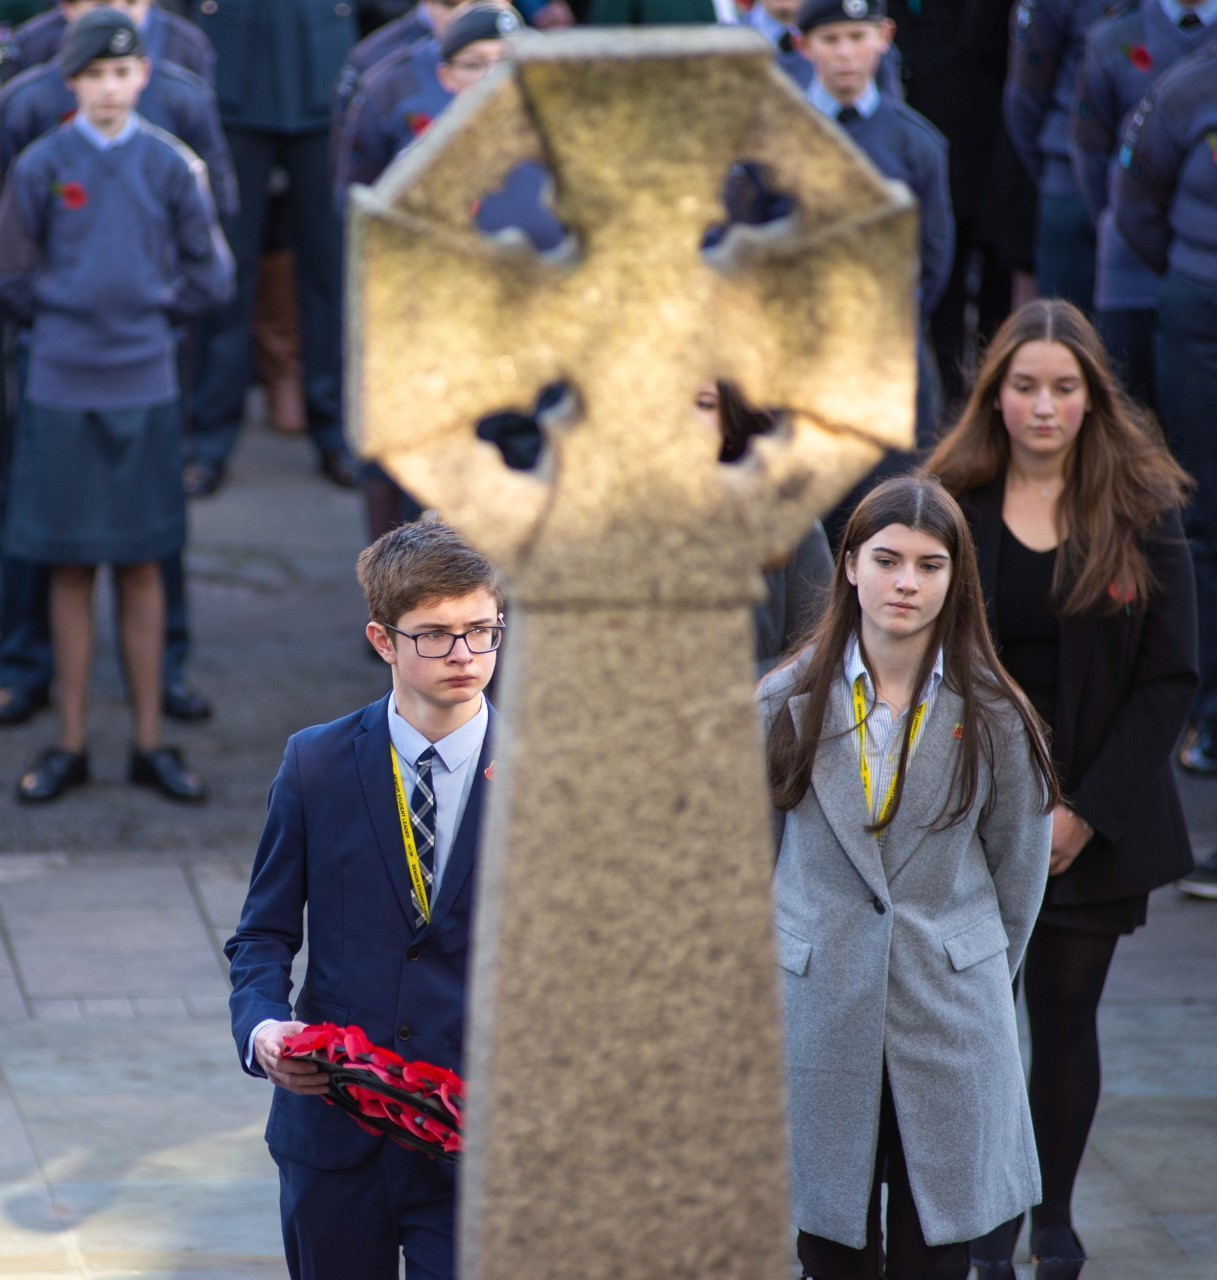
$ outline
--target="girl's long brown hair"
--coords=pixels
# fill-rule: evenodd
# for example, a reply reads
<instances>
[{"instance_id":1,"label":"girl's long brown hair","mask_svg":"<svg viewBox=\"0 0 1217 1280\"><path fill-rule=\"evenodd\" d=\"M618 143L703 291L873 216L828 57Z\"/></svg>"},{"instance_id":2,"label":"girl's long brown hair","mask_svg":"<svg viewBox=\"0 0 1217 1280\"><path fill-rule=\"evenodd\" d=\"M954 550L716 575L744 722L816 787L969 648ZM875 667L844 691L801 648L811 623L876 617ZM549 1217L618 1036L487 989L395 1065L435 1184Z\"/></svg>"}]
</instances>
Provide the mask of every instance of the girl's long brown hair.
<instances>
[{"instance_id":1,"label":"girl's long brown hair","mask_svg":"<svg viewBox=\"0 0 1217 1280\"><path fill-rule=\"evenodd\" d=\"M1011 315L992 338L961 417L936 446L923 466L955 496L989 483L1005 473L1010 459L1009 437L997 401L1011 362L1020 347L1033 340L1064 344L1077 360L1089 392L1090 406L1066 463L1064 488L1056 510L1060 544L1053 579L1053 598L1060 612L1077 615L1094 609L1114 613L1127 605L1143 610L1155 585L1142 543L1164 511L1182 506L1192 486L1188 476L1170 454L1152 417L1128 399L1113 375L1104 348L1092 325L1076 307L1061 300L1043 299L1026 304Z\"/></svg>"},{"instance_id":2,"label":"girl's long brown hair","mask_svg":"<svg viewBox=\"0 0 1217 1280\"><path fill-rule=\"evenodd\" d=\"M963 699L962 732L950 792L934 824L955 825L965 817L976 800L981 756L991 766L1000 747L999 702L1012 704L1027 732L1031 766L1042 780L1047 809L1060 798L1057 782L1038 716L998 661L988 630L973 542L960 507L936 480L920 476L898 476L879 485L862 499L846 525L837 559L827 607L809 641L810 658L787 696L809 695L798 728L788 704L774 720L766 747L773 804L782 812L800 803L808 788L831 697L839 697L844 653L851 636L860 636L857 592L846 576L846 562L865 542L893 523L930 535L949 552L951 577L945 598L918 672L916 690L924 691L940 647L944 657L944 683ZM890 824L899 809L906 776L913 717L907 716L892 805L884 820L866 829L877 832Z\"/></svg>"}]
</instances>

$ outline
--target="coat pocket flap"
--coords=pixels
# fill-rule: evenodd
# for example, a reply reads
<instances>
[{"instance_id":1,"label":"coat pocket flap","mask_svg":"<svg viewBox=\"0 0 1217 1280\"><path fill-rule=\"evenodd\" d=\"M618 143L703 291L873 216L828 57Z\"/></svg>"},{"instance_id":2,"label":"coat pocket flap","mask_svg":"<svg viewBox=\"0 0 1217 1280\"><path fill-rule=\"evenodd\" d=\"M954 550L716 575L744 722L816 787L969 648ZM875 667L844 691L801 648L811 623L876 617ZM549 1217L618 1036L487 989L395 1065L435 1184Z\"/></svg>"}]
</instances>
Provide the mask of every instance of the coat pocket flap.
<instances>
[{"instance_id":1,"label":"coat pocket flap","mask_svg":"<svg viewBox=\"0 0 1217 1280\"><path fill-rule=\"evenodd\" d=\"M997 954L1006 952L1008 945L1008 938L1000 917L996 912L942 940L955 971L961 971Z\"/></svg>"},{"instance_id":2,"label":"coat pocket flap","mask_svg":"<svg viewBox=\"0 0 1217 1280\"><path fill-rule=\"evenodd\" d=\"M813 944L788 932L777 925L775 942L777 963L783 968L798 976L803 976L807 971Z\"/></svg>"}]
</instances>

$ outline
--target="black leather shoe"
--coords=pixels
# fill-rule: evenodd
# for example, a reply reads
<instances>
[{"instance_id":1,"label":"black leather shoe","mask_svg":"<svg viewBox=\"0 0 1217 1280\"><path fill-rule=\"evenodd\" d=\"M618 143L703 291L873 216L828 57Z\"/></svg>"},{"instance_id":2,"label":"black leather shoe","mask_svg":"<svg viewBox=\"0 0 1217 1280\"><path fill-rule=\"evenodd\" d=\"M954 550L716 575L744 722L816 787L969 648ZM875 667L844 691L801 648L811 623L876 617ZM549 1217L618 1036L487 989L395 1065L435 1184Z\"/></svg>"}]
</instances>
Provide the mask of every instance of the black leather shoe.
<instances>
[{"instance_id":1,"label":"black leather shoe","mask_svg":"<svg viewBox=\"0 0 1217 1280\"><path fill-rule=\"evenodd\" d=\"M164 796L177 801L197 803L207 799L207 790L198 775L186 768L180 751L172 747L161 747L145 751L132 749L130 762L129 779L132 783L154 787Z\"/></svg>"},{"instance_id":2,"label":"black leather shoe","mask_svg":"<svg viewBox=\"0 0 1217 1280\"><path fill-rule=\"evenodd\" d=\"M973 1258L972 1263L975 1273L975 1280L1018 1280L1013 1263L1001 1261L978 1261Z\"/></svg>"},{"instance_id":3,"label":"black leather shoe","mask_svg":"<svg viewBox=\"0 0 1217 1280\"><path fill-rule=\"evenodd\" d=\"M1037 1264L1036 1275L1037 1280L1076 1280L1080 1276L1086 1260L1084 1248L1073 1230L1066 1224L1053 1224L1045 1226L1032 1228L1030 1249L1032 1261Z\"/></svg>"},{"instance_id":4,"label":"black leather shoe","mask_svg":"<svg viewBox=\"0 0 1217 1280\"><path fill-rule=\"evenodd\" d=\"M0 727L16 726L28 722L36 713L49 705L49 691L45 688L31 691L13 688L0 688Z\"/></svg>"},{"instance_id":5,"label":"black leather shoe","mask_svg":"<svg viewBox=\"0 0 1217 1280\"><path fill-rule=\"evenodd\" d=\"M58 748L51 748L42 753L29 771L22 776L17 786L17 799L27 803L45 803L55 800L68 788L82 785L89 780L88 754L71 752Z\"/></svg>"},{"instance_id":6,"label":"black leather shoe","mask_svg":"<svg viewBox=\"0 0 1217 1280\"><path fill-rule=\"evenodd\" d=\"M212 714L212 707L209 701L195 691L183 681L178 681L163 687L163 712L165 716L180 722L198 722L208 720Z\"/></svg>"},{"instance_id":7,"label":"black leather shoe","mask_svg":"<svg viewBox=\"0 0 1217 1280\"><path fill-rule=\"evenodd\" d=\"M225 468L223 464L200 459L196 459L187 463L183 470L183 489L188 497L204 497L213 495L221 486L225 477Z\"/></svg>"},{"instance_id":8,"label":"black leather shoe","mask_svg":"<svg viewBox=\"0 0 1217 1280\"><path fill-rule=\"evenodd\" d=\"M322 455L319 464L320 473L339 487L350 489L357 487L359 482L359 474L356 462L346 451L339 449L329 451Z\"/></svg>"}]
</instances>

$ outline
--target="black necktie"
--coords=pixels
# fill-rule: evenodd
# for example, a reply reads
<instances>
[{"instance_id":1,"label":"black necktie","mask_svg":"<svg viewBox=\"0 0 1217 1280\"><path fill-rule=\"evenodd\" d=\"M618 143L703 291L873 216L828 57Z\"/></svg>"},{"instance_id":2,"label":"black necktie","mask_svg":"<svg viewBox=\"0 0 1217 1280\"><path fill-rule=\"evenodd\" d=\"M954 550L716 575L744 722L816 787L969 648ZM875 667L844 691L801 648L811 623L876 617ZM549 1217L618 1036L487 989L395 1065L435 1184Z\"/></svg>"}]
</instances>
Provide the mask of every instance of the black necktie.
<instances>
[{"instance_id":1,"label":"black necktie","mask_svg":"<svg viewBox=\"0 0 1217 1280\"><path fill-rule=\"evenodd\" d=\"M850 105L840 108L837 117L838 124L844 126L854 122L861 118L860 113L855 106Z\"/></svg>"},{"instance_id":2,"label":"black necktie","mask_svg":"<svg viewBox=\"0 0 1217 1280\"><path fill-rule=\"evenodd\" d=\"M1188 12L1181 17L1178 24L1181 29L1186 30L1191 30L1203 24L1199 15L1193 12Z\"/></svg>"}]
</instances>

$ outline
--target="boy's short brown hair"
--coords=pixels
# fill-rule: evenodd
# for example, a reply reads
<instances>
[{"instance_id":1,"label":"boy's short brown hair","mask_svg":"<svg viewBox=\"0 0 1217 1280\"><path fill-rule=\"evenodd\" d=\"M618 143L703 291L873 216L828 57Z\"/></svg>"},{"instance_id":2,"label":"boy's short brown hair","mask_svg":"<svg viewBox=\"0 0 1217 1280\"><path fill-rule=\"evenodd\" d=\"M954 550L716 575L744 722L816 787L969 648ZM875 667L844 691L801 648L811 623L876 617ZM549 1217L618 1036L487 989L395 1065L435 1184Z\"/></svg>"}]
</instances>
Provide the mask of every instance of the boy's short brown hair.
<instances>
[{"instance_id":1,"label":"boy's short brown hair","mask_svg":"<svg viewBox=\"0 0 1217 1280\"><path fill-rule=\"evenodd\" d=\"M503 611L503 597L498 575L492 563L451 527L430 514L416 522L400 526L381 536L361 553L356 563L356 574L364 593L371 621L392 625L404 614L429 602L460 598L484 589L495 598L497 611Z\"/></svg>"}]
</instances>

